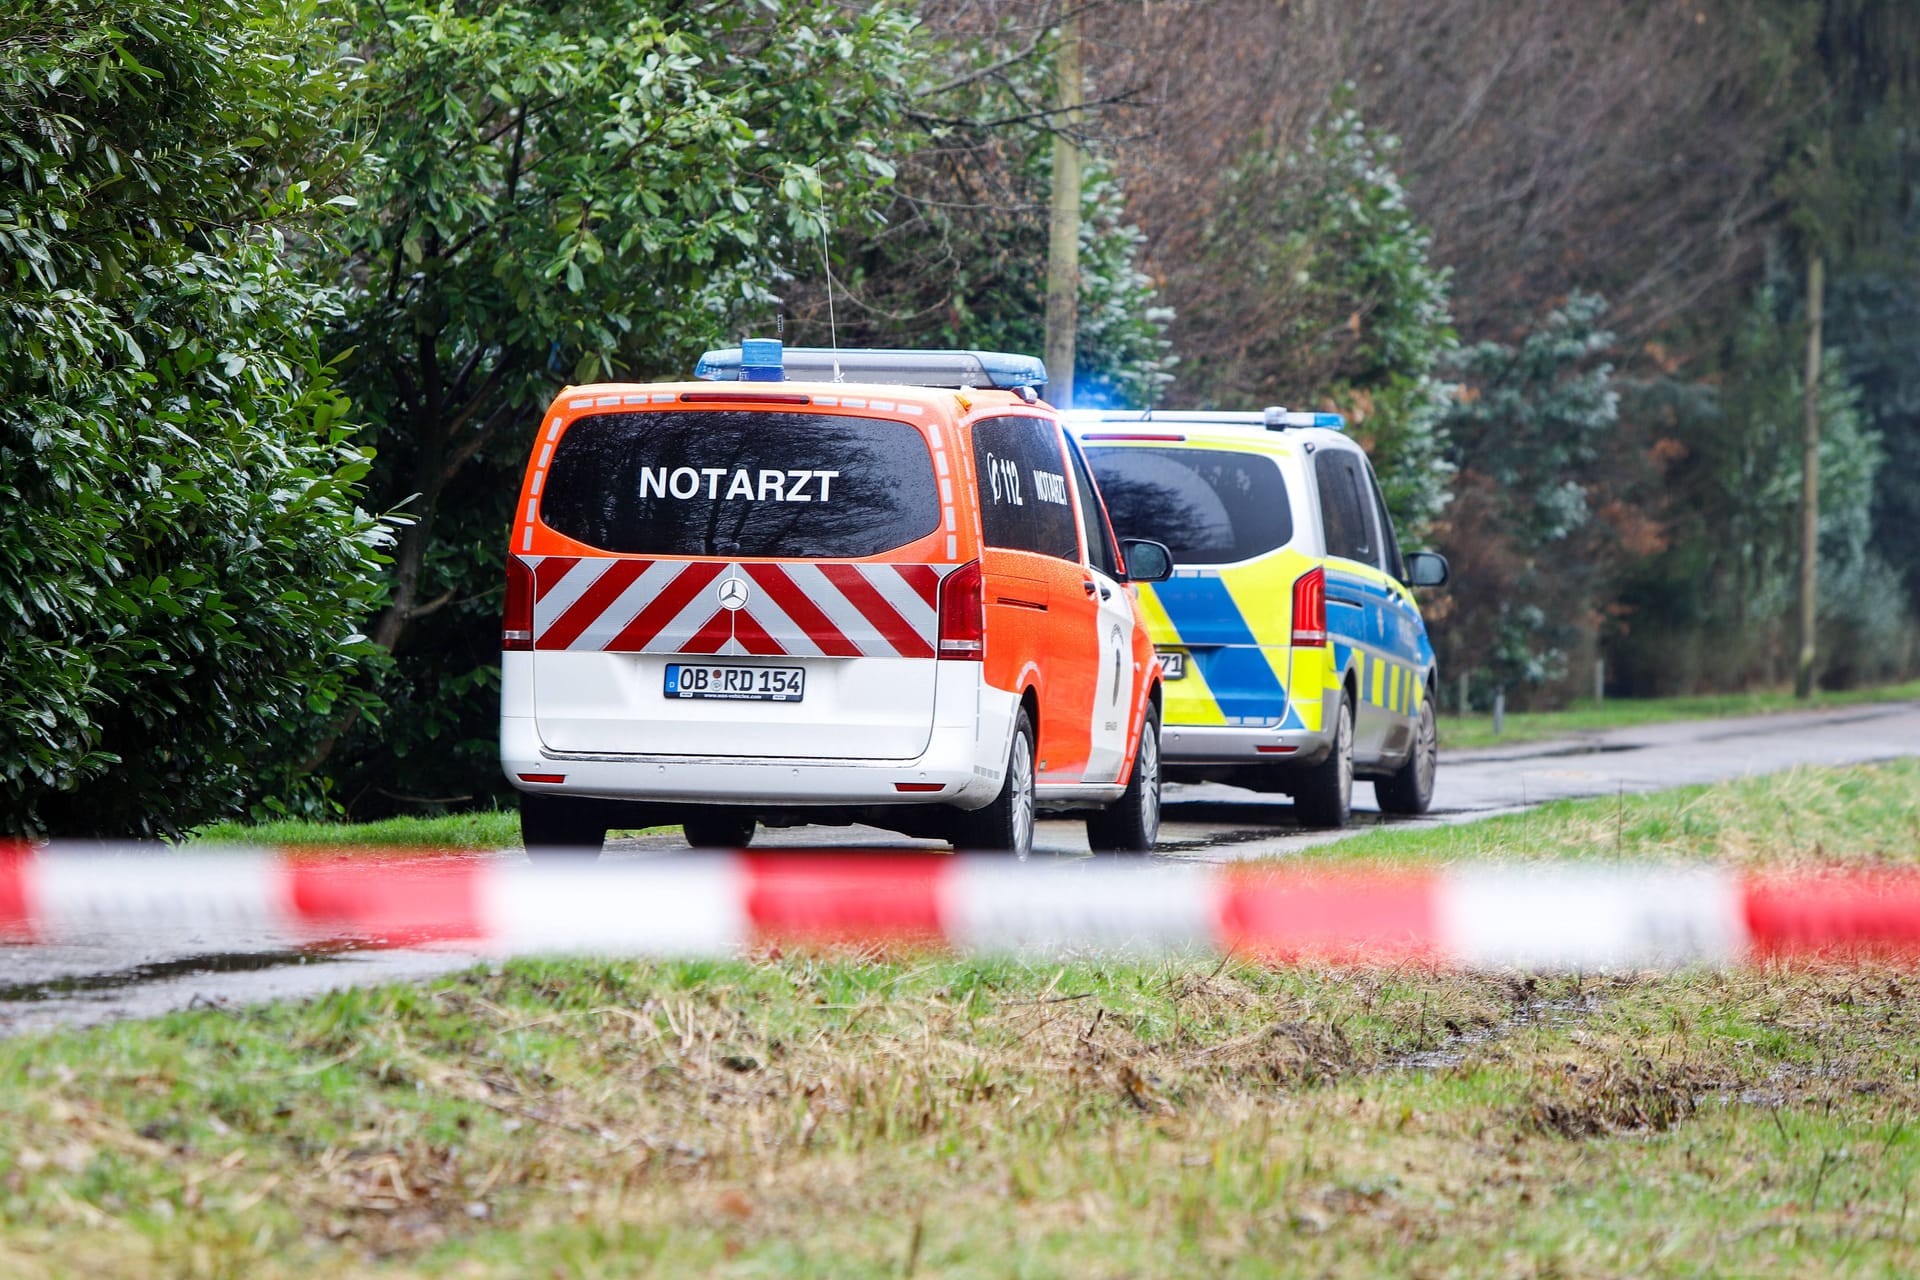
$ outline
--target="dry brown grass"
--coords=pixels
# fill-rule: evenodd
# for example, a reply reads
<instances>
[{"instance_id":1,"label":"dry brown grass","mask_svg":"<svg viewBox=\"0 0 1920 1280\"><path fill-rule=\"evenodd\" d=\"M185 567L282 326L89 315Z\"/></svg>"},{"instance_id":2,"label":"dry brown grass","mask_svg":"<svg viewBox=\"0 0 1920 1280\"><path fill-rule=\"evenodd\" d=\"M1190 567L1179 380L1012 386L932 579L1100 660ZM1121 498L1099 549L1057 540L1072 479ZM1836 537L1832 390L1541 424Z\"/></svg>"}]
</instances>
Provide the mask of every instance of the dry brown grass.
<instances>
[{"instance_id":1,"label":"dry brown grass","mask_svg":"<svg viewBox=\"0 0 1920 1280\"><path fill-rule=\"evenodd\" d=\"M466 974L435 987L340 993L309 1004L210 1012L0 1044L0 1273L267 1277L322 1274L959 1276L1900 1274L1920 1267L1907 1211L1920 1163L1909 1120L1920 1100L1920 1030L1910 973L1866 962L1673 975L1455 975L1425 968L1273 970L1203 958L1020 964L846 951L707 964L528 963ZM1624 816L1567 809L1521 831L1514 853L1623 826L1634 852L1692 849L1767 865L1821 849L1857 862L1903 857L1911 795L1847 792L1859 772L1753 803L1679 796Z\"/></svg>"}]
</instances>

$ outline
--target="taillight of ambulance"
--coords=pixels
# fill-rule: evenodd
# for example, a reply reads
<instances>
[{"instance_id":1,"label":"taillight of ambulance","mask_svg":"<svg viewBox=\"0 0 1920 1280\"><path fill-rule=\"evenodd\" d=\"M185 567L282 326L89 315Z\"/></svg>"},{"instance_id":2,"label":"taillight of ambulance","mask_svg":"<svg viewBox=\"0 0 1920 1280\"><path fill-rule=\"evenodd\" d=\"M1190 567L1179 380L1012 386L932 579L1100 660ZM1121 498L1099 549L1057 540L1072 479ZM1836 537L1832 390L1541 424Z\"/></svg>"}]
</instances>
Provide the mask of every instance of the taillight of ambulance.
<instances>
[{"instance_id":1,"label":"taillight of ambulance","mask_svg":"<svg viewBox=\"0 0 1920 1280\"><path fill-rule=\"evenodd\" d=\"M533 649L533 610L535 587L533 570L519 556L509 555L507 561L506 597L502 625L502 648L506 651L529 651Z\"/></svg>"},{"instance_id":2,"label":"taillight of ambulance","mask_svg":"<svg viewBox=\"0 0 1920 1280\"><path fill-rule=\"evenodd\" d=\"M983 661L985 623L982 563L975 559L948 574L941 583L939 602L937 658L945 660Z\"/></svg>"}]
</instances>

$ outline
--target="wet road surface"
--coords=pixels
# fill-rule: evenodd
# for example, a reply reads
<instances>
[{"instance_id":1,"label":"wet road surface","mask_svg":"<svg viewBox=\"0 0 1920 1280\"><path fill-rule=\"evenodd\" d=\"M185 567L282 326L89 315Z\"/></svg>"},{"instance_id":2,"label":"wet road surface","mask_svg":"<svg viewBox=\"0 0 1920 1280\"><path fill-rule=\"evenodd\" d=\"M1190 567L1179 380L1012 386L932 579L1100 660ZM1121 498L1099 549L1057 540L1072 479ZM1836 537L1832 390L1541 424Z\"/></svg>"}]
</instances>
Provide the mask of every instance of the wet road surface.
<instances>
[{"instance_id":1,"label":"wet road surface","mask_svg":"<svg viewBox=\"0 0 1920 1280\"><path fill-rule=\"evenodd\" d=\"M1385 819L1375 809L1369 784L1355 785L1355 823L1345 834L1300 830L1288 799L1212 784L1168 787L1158 856L1171 862L1284 856L1382 824L1429 826L1471 821L1559 799L1636 793L1786 770L1802 764L1841 765L1920 754L1920 703L1897 703L1824 711L1643 726L1564 741L1442 753L1432 813L1420 819ZM273 934L200 932L128 942L123 939L71 939L55 946L0 948L0 1035L206 1006L232 1006L312 995L350 985L423 979L490 959L469 948L450 946L398 950L298 949ZM872 827L763 829L754 848L894 847L944 849L942 842L910 841ZM1043 820L1036 833L1036 857L1082 857L1088 852L1082 823L1076 819ZM608 859L644 858L685 849L676 833L610 841ZM478 858L520 858L518 850L473 854Z\"/></svg>"}]
</instances>

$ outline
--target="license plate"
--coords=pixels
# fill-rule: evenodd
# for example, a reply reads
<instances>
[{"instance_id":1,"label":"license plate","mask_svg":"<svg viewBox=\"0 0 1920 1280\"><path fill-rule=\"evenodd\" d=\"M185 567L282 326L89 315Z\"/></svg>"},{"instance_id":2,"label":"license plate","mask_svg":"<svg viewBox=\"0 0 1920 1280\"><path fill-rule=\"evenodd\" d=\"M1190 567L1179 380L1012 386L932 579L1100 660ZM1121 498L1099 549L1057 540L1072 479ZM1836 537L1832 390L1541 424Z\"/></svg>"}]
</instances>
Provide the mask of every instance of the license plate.
<instances>
[{"instance_id":1,"label":"license plate","mask_svg":"<svg viewBox=\"0 0 1920 1280\"><path fill-rule=\"evenodd\" d=\"M804 690L804 668L706 664L675 664L665 667L664 692L668 698L745 700L795 702L802 701Z\"/></svg>"},{"instance_id":2,"label":"license plate","mask_svg":"<svg viewBox=\"0 0 1920 1280\"><path fill-rule=\"evenodd\" d=\"M1160 666L1163 678L1168 681L1183 679L1186 674L1186 653L1178 651L1163 651L1156 654Z\"/></svg>"}]
</instances>

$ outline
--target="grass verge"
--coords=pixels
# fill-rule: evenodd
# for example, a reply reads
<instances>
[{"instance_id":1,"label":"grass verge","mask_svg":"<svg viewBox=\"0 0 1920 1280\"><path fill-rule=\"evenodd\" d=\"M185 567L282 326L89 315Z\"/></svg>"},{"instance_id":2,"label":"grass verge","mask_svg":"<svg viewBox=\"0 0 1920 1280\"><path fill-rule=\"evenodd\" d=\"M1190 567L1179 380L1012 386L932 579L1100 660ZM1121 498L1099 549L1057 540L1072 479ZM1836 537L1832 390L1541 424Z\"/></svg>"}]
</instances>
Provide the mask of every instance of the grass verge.
<instances>
[{"instance_id":1,"label":"grass verge","mask_svg":"<svg viewBox=\"0 0 1920 1280\"><path fill-rule=\"evenodd\" d=\"M364 823L334 823L287 819L261 823L221 822L196 830L189 839L194 843L205 843L323 847L354 846L393 848L501 848L520 844L519 816L517 810L487 810L428 817L405 816Z\"/></svg>"},{"instance_id":2,"label":"grass verge","mask_svg":"<svg viewBox=\"0 0 1920 1280\"><path fill-rule=\"evenodd\" d=\"M1920 1016L1908 972L1813 964L1727 974L1531 976L1330 969L1274 971L1218 959L990 961L846 952L703 963L519 962L422 987L348 991L309 1003L182 1015L0 1043L0 1273L11 1275L866 1276L1907 1274L1920 1265L1909 1200L1920 1174ZM1828 770L1655 797L1567 804L1493 825L1367 836L1389 858L1696 855L1754 865L1832 858L1857 863L1916 861L1920 765Z\"/></svg>"},{"instance_id":3,"label":"grass verge","mask_svg":"<svg viewBox=\"0 0 1920 1280\"><path fill-rule=\"evenodd\" d=\"M1503 734L1495 736L1490 714L1461 715L1442 713L1439 719L1440 744L1448 750L1466 750L1576 736L1652 723L1778 713L1797 710L1835 708L1882 702L1920 700L1920 679L1897 685L1835 691L1818 691L1807 701L1798 700L1787 690L1723 695L1646 699L1611 699L1596 707L1591 700L1581 699L1562 711L1513 713L1506 715Z\"/></svg>"},{"instance_id":4,"label":"grass verge","mask_svg":"<svg viewBox=\"0 0 1920 1280\"><path fill-rule=\"evenodd\" d=\"M288 819L255 824L232 822L214 823L192 833L188 842L325 848L358 847L384 849L492 849L516 847L522 843L518 810L487 810L427 817L404 816L364 823L335 823ZM679 829L672 826L610 831L611 836L645 834Z\"/></svg>"}]
</instances>

